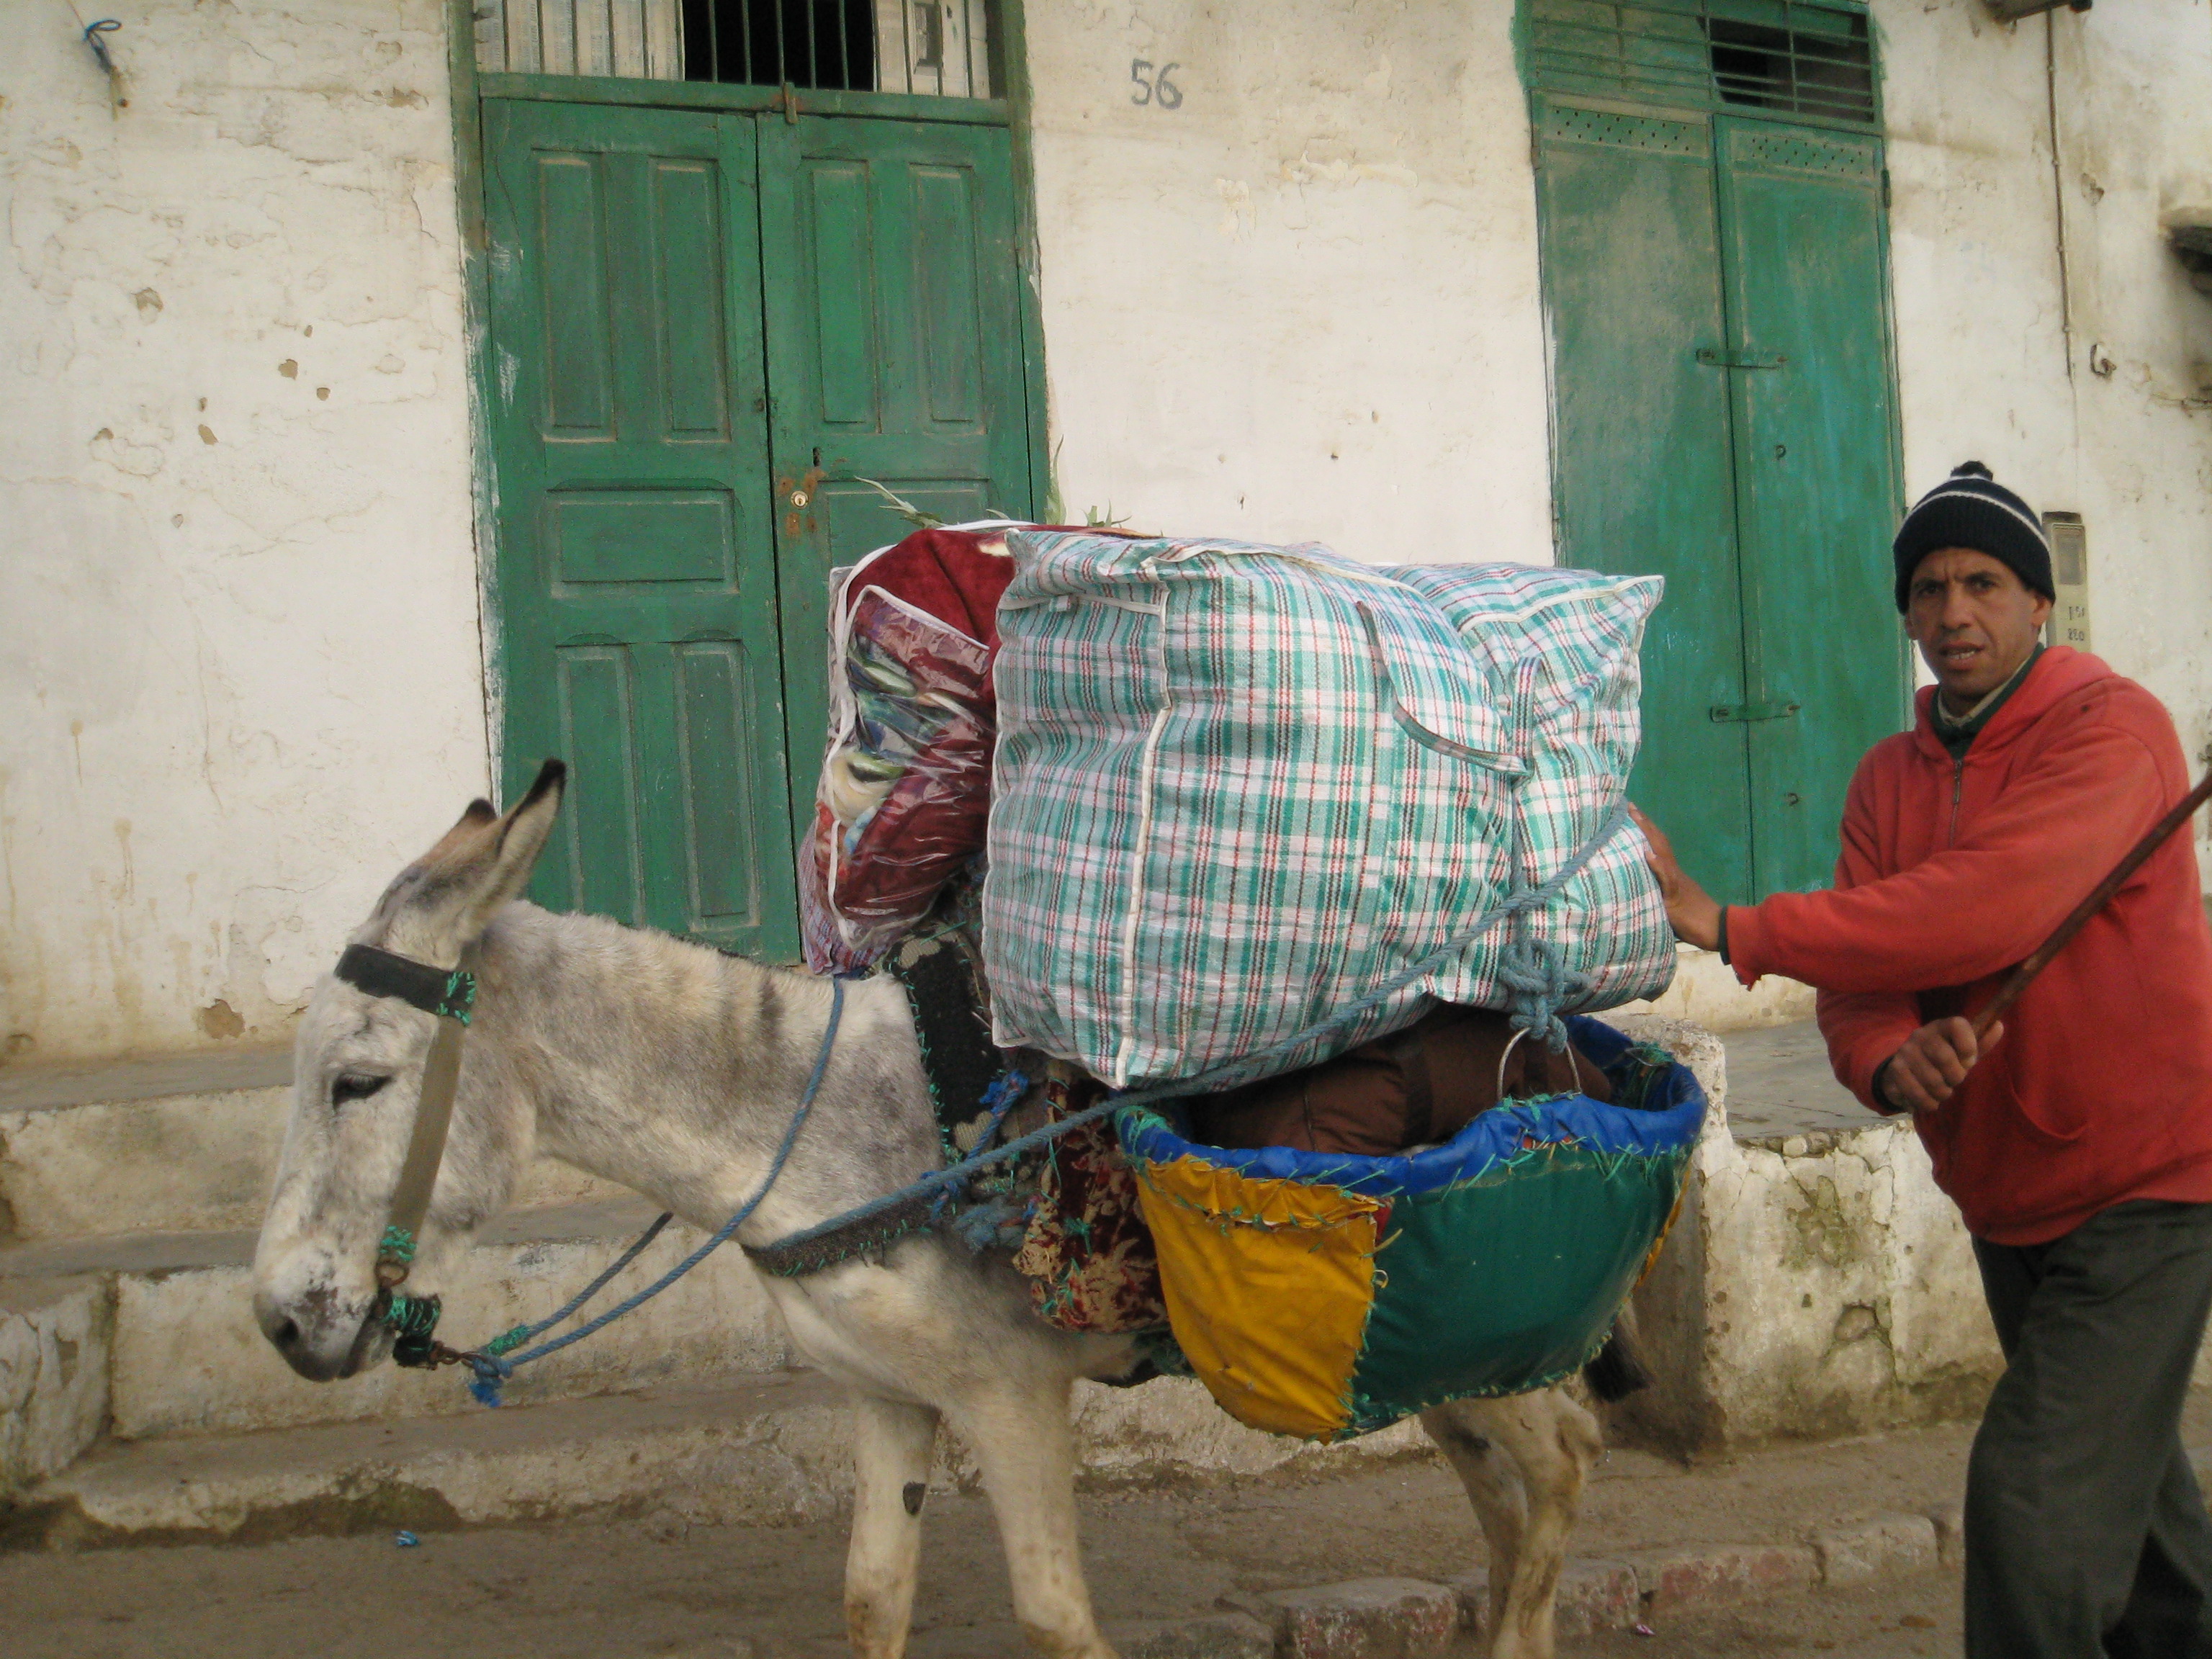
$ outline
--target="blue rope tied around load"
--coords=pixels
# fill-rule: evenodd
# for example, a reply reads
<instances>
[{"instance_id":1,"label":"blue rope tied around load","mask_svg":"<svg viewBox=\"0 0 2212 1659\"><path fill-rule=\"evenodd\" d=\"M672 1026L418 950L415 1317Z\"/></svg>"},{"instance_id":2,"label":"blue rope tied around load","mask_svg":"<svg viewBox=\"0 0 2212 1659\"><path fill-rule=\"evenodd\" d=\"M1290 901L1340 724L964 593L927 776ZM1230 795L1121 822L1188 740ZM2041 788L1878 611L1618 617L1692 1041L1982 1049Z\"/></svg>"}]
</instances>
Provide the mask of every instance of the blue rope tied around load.
<instances>
[{"instance_id":1,"label":"blue rope tied around load","mask_svg":"<svg viewBox=\"0 0 2212 1659\"><path fill-rule=\"evenodd\" d=\"M577 1309L641 1252L670 1220L663 1214L616 1264L552 1316L533 1327L516 1328L482 1350L462 1356L474 1374L469 1390L484 1406L501 1405L501 1389L516 1368L570 1346L615 1322L674 1284L732 1236L759 1206L781 1176L816 1099L833 1051L844 1005L844 982L832 980L832 1000L829 1020L803 1094L762 1182L728 1221L700 1246L652 1284L571 1332L507 1358L504 1350L554 1326Z\"/></svg>"},{"instance_id":2,"label":"blue rope tied around load","mask_svg":"<svg viewBox=\"0 0 2212 1659\"><path fill-rule=\"evenodd\" d=\"M1568 1000L1587 989L1587 980L1566 969L1562 952L1550 941L1522 937L1512 941L1502 951L1495 970L1498 981L1514 994L1509 1023L1532 1036L1540 1036L1555 1053L1564 1053L1569 1046L1569 1034L1559 1011Z\"/></svg>"},{"instance_id":3,"label":"blue rope tied around load","mask_svg":"<svg viewBox=\"0 0 2212 1659\"><path fill-rule=\"evenodd\" d=\"M762 1247L763 1251L782 1252L811 1244L921 1199L947 1196L982 1169L1021 1157L1083 1126L1127 1108L1200 1093L1252 1073L1255 1068L1353 1025L1370 1012L1449 964L1489 929L1509 918L1549 905L1628 818L1626 800L1617 804L1596 830L1565 864L1541 883L1516 887L1500 903L1442 947L1362 999L1319 1023L1240 1060L1202 1073L1115 1096L992 1149L980 1149L953 1165ZM1556 1002L1549 1018L1557 1020Z\"/></svg>"}]
</instances>

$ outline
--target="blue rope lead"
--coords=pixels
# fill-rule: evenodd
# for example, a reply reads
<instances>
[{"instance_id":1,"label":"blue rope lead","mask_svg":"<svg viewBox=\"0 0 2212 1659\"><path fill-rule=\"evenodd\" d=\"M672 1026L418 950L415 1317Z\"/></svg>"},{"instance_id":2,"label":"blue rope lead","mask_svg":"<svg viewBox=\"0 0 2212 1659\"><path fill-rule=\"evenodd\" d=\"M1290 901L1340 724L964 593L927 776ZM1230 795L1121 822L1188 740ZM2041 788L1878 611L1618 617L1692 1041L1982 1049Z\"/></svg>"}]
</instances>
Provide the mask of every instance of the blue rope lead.
<instances>
[{"instance_id":1,"label":"blue rope lead","mask_svg":"<svg viewBox=\"0 0 2212 1659\"><path fill-rule=\"evenodd\" d=\"M501 1387L516 1368L585 1339L667 1289L732 1237L764 1200L782 1172L818 1094L841 1024L844 997L844 982L833 979L831 1012L805 1090L763 1180L749 1199L713 1236L653 1283L571 1332L509 1358L501 1357L505 1347L538 1334L568 1316L637 1255L670 1218L661 1216L625 1255L550 1319L507 1334L483 1349L464 1356L474 1374L469 1392L484 1406L500 1406Z\"/></svg>"},{"instance_id":2,"label":"blue rope lead","mask_svg":"<svg viewBox=\"0 0 2212 1659\"><path fill-rule=\"evenodd\" d=\"M671 1221L673 1213L663 1212L611 1265L556 1312L537 1323L518 1326L484 1344L479 1352L493 1358L501 1357L565 1321L639 1256Z\"/></svg>"}]
</instances>

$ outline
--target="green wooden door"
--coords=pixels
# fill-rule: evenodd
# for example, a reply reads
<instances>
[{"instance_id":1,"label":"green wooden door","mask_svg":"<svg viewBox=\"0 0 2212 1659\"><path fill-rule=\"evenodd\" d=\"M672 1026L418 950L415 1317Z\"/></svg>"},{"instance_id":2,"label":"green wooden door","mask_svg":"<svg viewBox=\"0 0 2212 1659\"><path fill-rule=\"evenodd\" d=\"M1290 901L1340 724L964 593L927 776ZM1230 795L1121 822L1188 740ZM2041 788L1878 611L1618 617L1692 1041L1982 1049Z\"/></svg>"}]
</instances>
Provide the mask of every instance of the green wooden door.
<instances>
[{"instance_id":1,"label":"green wooden door","mask_svg":"<svg viewBox=\"0 0 2212 1659\"><path fill-rule=\"evenodd\" d=\"M1844 796L1858 758L1902 718L1903 662L1893 614L1889 547L1899 494L1891 436L1881 145L1875 138L1730 118L1717 118L1727 300L1736 367L1729 374L1735 435L1737 520L1743 544L1745 671L1748 698L1774 717L1750 721L1750 808L1759 893L1826 884L1832 871Z\"/></svg>"},{"instance_id":2,"label":"green wooden door","mask_svg":"<svg viewBox=\"0 0 2212 1659\"><path fill-rule=\"evenodd\" d=\"M543 860L532 895L555 908L592 910L742 950L787 957L796 946L787 787L758 276L755 125L752 117L491 100L485 119L495 396L492 424L498 511L504 768L512 790L550 753L568 758L574 775L562 829Z\"/></svg>"},{"instance_id":3,"label":"green wooden door","mask_svg":"<svg viewBox=\"0 0 2212 1659\"><path fill-rule=\"evenodd\" d=\"M512 790L550 753L574 766L570 805L532 891L549 907L592 910L778 960L798 954L793 836L809 814L825 720L824 584L829 569L908 529L859 477L873 477L947 520L1031 512L1024 321L1016 276L1010 141L1005 128L487 99L485 127L491 301L492 423L503 770Z\"/></svg>"},{"instance_id":4,"label":"green wooden door","mask_svg":"<svg viewBox=\"0 0 2212 1659\"><path fill-rule=\"evenodd\" d=\"M1709 125L1703 118L1633 114L1541 100L1537 106L1541 250L1554 351L1557 538L1562 564L1665 576L1667 592L1648 629L1644 655L1644 744L1631 795L1665 828L1715 891L1745 896L1753 885L1747 742L1743 723L1712 720L1711 710L1744 703L1740 567L1733 513L1728 377L1698 357L1728 337L1719 283L1720 231Z\"/></svg>"},{"instance_id":5,"label":"green wooden door","mask_svg":"<svg viewBox=\"0 0 2212 1659\"><path fill-rule=\"evenodd\" d=\"M828 572L909 531L875 484L946 522L1032 514L1023 329L1016 258L1010 134L1002 127L804 117L763 124L762 140L763 247L783 615L793 641L822 640ZM817 644L786 662L795 812L809 814L827 713L823 653Z\"/></svg>"},{"instance_id":6,"label":"green wooden door","mask_svg":"<svg viewBox=\"0 0 2212 1659\"><path fill-rule=\"evenodd\" d=\"M1858 756L1902 720L1906 678L1889 599L1887 548L1898 509L1879 139L1758 118L1625 107L1619 101L1540 94L1534 100L1546 297L1553 349L1559 549L1563 563L1667 577L1645 652L1645 742L1631 790L1716 892L1732 901L1824 884L1832 878L1842 798Z\"/></svg>"}]
</instances>

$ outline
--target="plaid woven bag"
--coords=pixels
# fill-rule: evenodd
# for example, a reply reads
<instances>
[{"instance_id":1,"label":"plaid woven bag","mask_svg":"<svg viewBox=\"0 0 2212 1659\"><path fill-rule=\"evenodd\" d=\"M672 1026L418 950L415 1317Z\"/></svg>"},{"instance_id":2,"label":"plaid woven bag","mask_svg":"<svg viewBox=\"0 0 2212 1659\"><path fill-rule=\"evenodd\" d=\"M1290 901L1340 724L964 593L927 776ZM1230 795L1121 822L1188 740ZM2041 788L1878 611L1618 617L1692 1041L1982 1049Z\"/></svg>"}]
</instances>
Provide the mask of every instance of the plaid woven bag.
<instances>
[{"instance_id":1,"label":"plaid woven bag","mask_svg":"<svg viewBox=\"0 0 2212 1659\"><path fill-rule=\"evenodd\" d=\"M1008 538L1018 570L1000 608L999 709L984 931L998 1042L1069 1058L1117 1086L1185 1077L1253 1057L1376 992L1523 888L1562 869L1613 816L1638 748L1638 643L1662 581L1524 566L1369 567L1321 549L1027 530ZM1513 999L1498 970L1511 951L1549 960L1564 1010L1592 1011L1660 992L1671 981L1675 948L1639 833L1622 824L1545 908L1495 926L1455 959L1330 1036L1251 1065L1249 1077L1291 1070L1412 1022L1439 1000L1503 1008Z\"/></svg>"}]
</instances>

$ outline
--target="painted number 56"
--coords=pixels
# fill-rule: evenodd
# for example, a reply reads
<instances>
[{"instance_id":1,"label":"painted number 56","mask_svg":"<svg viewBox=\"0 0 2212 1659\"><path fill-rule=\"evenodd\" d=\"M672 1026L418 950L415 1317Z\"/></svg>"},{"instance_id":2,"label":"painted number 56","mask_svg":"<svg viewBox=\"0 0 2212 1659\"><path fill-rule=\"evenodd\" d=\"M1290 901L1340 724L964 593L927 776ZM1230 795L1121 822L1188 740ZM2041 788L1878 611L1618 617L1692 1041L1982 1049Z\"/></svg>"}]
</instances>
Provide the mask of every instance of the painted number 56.
<instances>
[{"instance_id":1,"label":"painted number 56","mask_svg":"<svg viewBox=\"0 0 2212 1659\"><path fill-rule=\"evenodd\" d=\"M1132 64L1131 77L1135 88L1131 95L1133 104L1139 106L1155 103L1161 108L1170 110L1177 109L1183 101L1183 91L1170 80L1170 75L1181 66L1174 62L1160 65L1154 74L1154 65L1147 60L1133 59Z\"/></svg>"}]
</instances>

